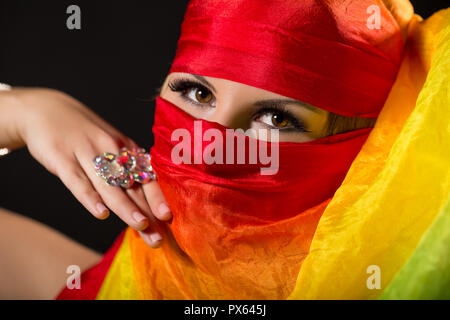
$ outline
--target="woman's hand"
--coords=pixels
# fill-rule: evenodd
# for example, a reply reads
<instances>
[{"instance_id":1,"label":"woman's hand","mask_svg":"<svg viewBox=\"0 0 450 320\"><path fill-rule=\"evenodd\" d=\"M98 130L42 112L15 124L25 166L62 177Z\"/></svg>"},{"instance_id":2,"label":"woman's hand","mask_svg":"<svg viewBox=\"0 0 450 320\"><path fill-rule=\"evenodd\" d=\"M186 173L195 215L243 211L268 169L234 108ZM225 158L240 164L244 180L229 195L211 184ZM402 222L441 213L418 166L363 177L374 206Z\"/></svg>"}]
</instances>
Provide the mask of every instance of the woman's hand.
<instances>
[{"instance_id":1,"label":"woman's hand","mask_svg":"<svg viewBox=\"0 0 450 320\"><path fill-rule=\"evenodd\" d=\"M161 243L161 226L159 220L166 221L171 219L171 214L160 189L156 181L152 181L143 187L139 185L130 189L124 189L107 185L95 172L93 162L94 157L105 152L117 153L121 147L137 147L136 143L114 128L92 111L73 98L63 93L49 89L30 89L18 88L9 92L14 96L16 103L14 110L17 132L27 146L32 156L49 171L60 178L65 185L89 212L99 219L105 219L110 215L107 207L119 216L126 224L139 231L148 245L156 249Z\"/></svg>"}]
</instances>

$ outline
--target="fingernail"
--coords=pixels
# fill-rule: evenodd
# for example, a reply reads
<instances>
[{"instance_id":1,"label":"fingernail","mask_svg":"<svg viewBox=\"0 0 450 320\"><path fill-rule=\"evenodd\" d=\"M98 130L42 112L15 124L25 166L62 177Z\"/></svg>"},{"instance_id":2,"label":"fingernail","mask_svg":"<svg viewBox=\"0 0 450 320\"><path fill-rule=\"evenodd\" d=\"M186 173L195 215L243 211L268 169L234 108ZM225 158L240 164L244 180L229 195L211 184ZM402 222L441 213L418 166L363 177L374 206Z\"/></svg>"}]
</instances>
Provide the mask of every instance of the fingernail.
<instances>
[{"instance_id":1,"label":"fingernail","mask_svg":"<svg viewBox=\"0 0 450 320\"><path fill-rule=\"evenodd\" d=\"M109 210L101 203L97 203L96 206L98 212L104 220L105 219L109 216Z\"/></svg>"},{"instance_id":2,"label":"fingernail","mask_svg":"<svg viewBox=\"0 0 450 320\"><path fill-rule=\"evenodd\" d=\"M138 222L140 222L146 219L146 217L142 214L138 212L134 212L133 214L133 218Z\"/></svg>"},{"instance_id":3,"label":"fingernail","mask_svg":"<svg viewBox=\"0 0 450 320\"><path fill-rule=\"evenodd\" d=\"M162 238L160 234L158 233L153 233L149 235L151 236L150 237L153 242L156 242L162 240Z\"/></svg>"},{"instance_id":4,"label":"fingernail","mask_svg":"<svg viewBox=\"0 0 450 320\"><path fill-rule=\"evenodd\" d=\"M159 213L164 216L168 216L170 214L170 210L166 203L162 202L159 206L158 209Z\"/></svg>"}]
</instances>

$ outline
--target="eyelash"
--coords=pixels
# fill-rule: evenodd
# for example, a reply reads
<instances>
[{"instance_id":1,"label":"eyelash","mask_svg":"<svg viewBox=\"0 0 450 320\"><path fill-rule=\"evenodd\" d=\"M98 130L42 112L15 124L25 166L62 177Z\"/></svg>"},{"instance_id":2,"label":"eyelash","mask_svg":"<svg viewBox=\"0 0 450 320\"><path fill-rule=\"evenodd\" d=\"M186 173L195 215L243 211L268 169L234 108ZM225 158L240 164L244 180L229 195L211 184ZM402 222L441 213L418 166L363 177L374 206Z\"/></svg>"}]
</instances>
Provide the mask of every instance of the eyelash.
<instances>
[{"instance_id":1,"label":"eyelash","mask_svg":"<svg viewBox=\"0 0 450 320\"><path fill-rule=\"evenodd\" d=\"M180 96L189 103L197 106L204 107L204 104L193 101L185 95L191 89L198 89L210 92L212 91L200 83L189 79L185 79L181 78L179 79L175 79L168 83L168 87L174 92L180 92ZM298 119L294 116L288 111L283 108L277 107L265 107L258 110L256 114L253 116L253 120L258 118L265 114L274 114L274 113L282 115L284 117L292 124L293 128L279 129L281 131L289 132L288 131L311 132L308 130L306 130L305 126L302 121Z\"/></svg>"},{"instance_id":2,"label":"eyelash","mask_svg":"<svg viewBox=\"0 0 450 320\"><path fill-rule=\"evenodd\" d=\"M185 79L181 78L182 79L176 79L168 83L169 88L173 91L176 92L180 92L180 96L189 103L197 106L204 107L204 104L199 103L194 101L186 96L186 94L190 89L194 89L194 88L203 90L208 92L212 91L200 83L189 79Z\"/></svg>"}]
</instances>

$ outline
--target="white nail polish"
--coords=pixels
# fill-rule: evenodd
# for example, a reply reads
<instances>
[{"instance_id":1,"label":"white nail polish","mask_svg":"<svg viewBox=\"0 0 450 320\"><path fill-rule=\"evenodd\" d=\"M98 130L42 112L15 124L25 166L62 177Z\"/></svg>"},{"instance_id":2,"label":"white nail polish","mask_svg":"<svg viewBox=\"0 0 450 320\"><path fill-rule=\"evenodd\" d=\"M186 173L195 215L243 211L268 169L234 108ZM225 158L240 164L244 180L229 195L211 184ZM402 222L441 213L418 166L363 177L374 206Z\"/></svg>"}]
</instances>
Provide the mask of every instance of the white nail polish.
<instances>
[{"instance_id":1,"label":"white nail polish","mask_svg":"<svg viewBox=\"0 0 450 320\"><path fill-rule=\"evenodd\" d=\"M156 242L162 240L162 238L160 234L158 233L153 233L151 234L150 235L150 239L154 242Z\"/></svg>"},{"instance_id":2,"label":"white nail polish","mask_svg":"<svg viewBox=\"0 0 450 320\"><path fill-rule=\"evenodd\" d=\"M142 214L138 212L134 212L132 216L133 216L134 219L138 222L140 222L146 219L146 217Z\"/></svg>"}]
</instances>

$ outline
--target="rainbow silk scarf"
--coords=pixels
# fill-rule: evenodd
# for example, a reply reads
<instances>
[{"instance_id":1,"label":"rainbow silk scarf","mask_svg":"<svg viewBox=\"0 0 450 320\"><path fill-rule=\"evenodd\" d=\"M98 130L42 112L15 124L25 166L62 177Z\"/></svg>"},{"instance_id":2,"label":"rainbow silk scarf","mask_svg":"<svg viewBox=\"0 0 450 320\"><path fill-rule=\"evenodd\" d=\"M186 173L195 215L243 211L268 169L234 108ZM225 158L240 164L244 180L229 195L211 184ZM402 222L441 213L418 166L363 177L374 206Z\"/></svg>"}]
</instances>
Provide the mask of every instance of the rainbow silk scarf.
<instances>
[{"instance_id":1,"label":"rainbow silk scarf","mask_svg":"<svg viewBox=\"0 0 450 320\"><path fill-rule=\"evenodd\" d=\"M171 128L184 127L193 120L168 102L158 98L154 126L155 144L151 152L160 185L173 212L174 220L164 227L164 243L161 249L150 249L135 230L128 228L121 234L100 263L82 273L82 290L62 290L58 299L435 299L450 298L450 95L448 89L450 82L450 9L437 12L424 22L417 14L409 23L407 39L398 75L373 129L363 129L305 144L280 144L280 175L254 177L261 166L244 166L241 173L235 166L185 166L171 164L169 151L173 146L170 137ZM226 130L219 125L202 121L204 130L213 127L219 130ZM299 194L308 196L294 197L296 187ZM297 167L290 162L293 158L298 161Z\"/></svg>"}]
</instances>

